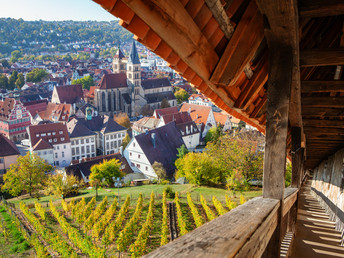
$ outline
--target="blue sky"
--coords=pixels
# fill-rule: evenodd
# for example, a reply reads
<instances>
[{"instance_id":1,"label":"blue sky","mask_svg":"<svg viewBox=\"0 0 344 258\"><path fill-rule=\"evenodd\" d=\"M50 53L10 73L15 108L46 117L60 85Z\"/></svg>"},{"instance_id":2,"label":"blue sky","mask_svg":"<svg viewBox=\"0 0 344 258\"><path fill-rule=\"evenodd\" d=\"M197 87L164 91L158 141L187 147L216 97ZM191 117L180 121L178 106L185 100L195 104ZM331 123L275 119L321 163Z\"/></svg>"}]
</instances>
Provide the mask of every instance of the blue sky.
<instances>
[{"instance_id":1,"label":"blue sky","mask_svg":"<svg viewBox=\"0 0 344 258\"><path fill-rule=\"evenodd\" d=\"M113 20L116 18L109 13L98 4L90 0L0 0L0 18L8 17L17 19L21 18L25 20L50 20L48 21L57 20L73 20L82 21L87 20L108 21Z\"/></svg>"}]
</instances>

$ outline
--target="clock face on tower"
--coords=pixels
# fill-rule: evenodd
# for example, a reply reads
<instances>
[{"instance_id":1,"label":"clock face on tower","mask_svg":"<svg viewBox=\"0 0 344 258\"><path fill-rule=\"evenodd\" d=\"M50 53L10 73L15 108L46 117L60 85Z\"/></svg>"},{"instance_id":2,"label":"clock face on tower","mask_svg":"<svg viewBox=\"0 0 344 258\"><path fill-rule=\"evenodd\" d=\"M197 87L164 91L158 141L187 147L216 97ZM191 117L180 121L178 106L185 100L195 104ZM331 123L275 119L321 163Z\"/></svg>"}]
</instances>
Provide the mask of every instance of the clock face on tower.
<instances>
[{"instance_id":1,"label":"clock face on tower","mask_svg":"<svg viewBox=\"0 0 344 258\"><path fill-rule=\"evenodd\" d=\"M16 109L16 117L17 119L21 119L22 117L22 110L18 109L17 111Z\"/></svg>"}]
</instances>

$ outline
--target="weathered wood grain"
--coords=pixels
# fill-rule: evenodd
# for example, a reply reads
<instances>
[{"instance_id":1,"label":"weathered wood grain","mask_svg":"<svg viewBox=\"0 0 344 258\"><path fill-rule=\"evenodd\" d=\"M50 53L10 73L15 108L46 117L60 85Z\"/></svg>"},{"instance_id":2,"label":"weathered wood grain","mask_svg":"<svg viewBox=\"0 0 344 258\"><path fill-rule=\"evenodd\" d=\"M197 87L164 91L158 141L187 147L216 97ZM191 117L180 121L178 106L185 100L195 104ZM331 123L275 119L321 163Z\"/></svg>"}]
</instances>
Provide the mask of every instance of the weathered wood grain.
<instances>
[{"instance_id":1,"label":"weathered wood grain","mask_svg":"<svg viewBox=\"0 0 344 258\"><path fill-rule=\"evenodd\" d=\"M332 16L343 15L344 13L344 2L341 0L303 0L299 1L300 16L304 18L319 17Z\"/></svg>"},{"instance_id":2,"label":"weathered wood grain","mask_svg":"<svg viewBox=\"0 0 344 258\"><path fill-rule=\"evenodd\" d=\"M301 51L300 56L300 64L302 67L319 66L324 66L343 65L344 63L344 48L330 48L326 49L315 49L305 50Z\"/></svg>"},{"instance_id":3,"label":"weathered wood grain","mask_svg":"<svg viewBox=\"0 0 344 258\"><path fill-rule=\"evenodd\" d=\"M344 92L344 81L337 81L333 80L335 81L302 81L301 84L301 93L305 93L322 92Z\"/></svg>"}]
</instances>

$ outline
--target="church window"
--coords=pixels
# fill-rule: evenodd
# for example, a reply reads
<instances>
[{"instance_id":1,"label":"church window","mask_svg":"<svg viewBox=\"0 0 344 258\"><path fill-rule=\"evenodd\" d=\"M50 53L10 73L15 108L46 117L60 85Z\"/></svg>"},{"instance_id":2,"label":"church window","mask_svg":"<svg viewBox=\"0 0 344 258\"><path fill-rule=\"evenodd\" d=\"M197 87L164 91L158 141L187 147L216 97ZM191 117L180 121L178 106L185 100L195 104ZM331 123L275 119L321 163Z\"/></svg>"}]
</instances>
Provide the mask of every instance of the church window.
<instances>
[{"instance_id":1,"label":"church window","mask_svg":"<svg viewBox=\"0 0 344 258\"><path fill-rule=\"evenodd\" d=\"M130 73L129 76L130 80L132 77Z\"/></svg>"},{"instance_id":2,"label":"church window","mask_svg":"<svg viewBox=\"0 0 344 258\"><path fill-rule=\"evenodd\" d=\"M131 66L129 66L129 71L131 71Z\"/></svg>"}]
</instances>

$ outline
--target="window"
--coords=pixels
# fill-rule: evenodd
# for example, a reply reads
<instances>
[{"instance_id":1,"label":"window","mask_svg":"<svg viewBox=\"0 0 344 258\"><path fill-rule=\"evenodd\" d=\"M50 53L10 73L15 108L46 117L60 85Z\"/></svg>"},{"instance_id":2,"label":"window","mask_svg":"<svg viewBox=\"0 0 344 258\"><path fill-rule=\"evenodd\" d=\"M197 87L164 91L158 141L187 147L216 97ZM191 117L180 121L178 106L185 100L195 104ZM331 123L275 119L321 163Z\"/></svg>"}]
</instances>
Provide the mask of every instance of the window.
<instances>
[{"instance_id":1,"label":"window","mask_svg":"<svg viewBox=\"0 0 344 258\"><path fill-rule=\"evenodd\" d=\"M148 167L146 165L145 170L148 171Z\"/></svg>"},{"instance_id":2,"label":"window","mask_svg":"<svg viewBox=\"0 0 344 258\"><path fill-rule=\"evenodd\" d=\"M51 150L50 149L49 154L53 154L53 151Z\"/></svg>"},{"instance_id":3,"label":"window","mask_svg":"<svg viewBox=\"0 0 344 258\"><path fill-rule=\"evenodd\" d=\"M91 142L94 142L94 138L91 138Z\"/></svg>"},{"instance_id":4,"label":"window","mask_svg":"<svg viewBox=\"0 0 344 258\"><path fill-rule=\"evenodd\" d=\"M95 150L94 145L91 145L91 151L94 152Z\"/></svg>"},{"instance_id":5,"label":"window","mask_svg":"<svg viewBox=\"0 0 344 258\"><path fill-rule=\"evenodd\" d=\"M128 153L131 155L129 156L132 156L132 152Z\"/></svg>"},{"instance_id":6,"label":"window","mask_svg":"<svg viewBox=\"0 0 344 258\"><path fill-rule=\"evenodd\" d=\"M71 141L71 145L74 145L74 141Z\"/></svg>"},{"instance_id":7,"label":"window","mask_svg":"<svg viewBox=\"0 0 344 258\"><path fill-rule=\"evenodd\" d=\"M81 154L84 154L85 152L85 146L81 146Z\"/></svg>"},{"instance_id":8,"label":"window","mask_svg":"<svg viewBox=\"0 0 344 258\"><path fill-rule=\"evenodd\" d=\"M115 140L117 138L117 134L115 134L114 137Z\"/></svg>"},{"instance_id":9,"label":"window","mask_svg":"<svg viewBox=\"0 0 344 258\"><path fill-rule=\"evenodd\" d=\"M135 147L135 143L133 143L133 147Z\"/></svg>"},{"instance_id":10,"label":"window","mask_svg":"<svg viewBox=\"0 0 344 258\"><path fill-rule=\"evenodd\" d=\"M110 138L113 139L114 137L114 135L111 135Z\"/></svg>"},{"instance_id":11,"label":"window","mask_svg":"<svg viewBox=\"0 0 344 258\"><path fill-rule=\"evenodd\" d=\"M57 161L55 162L56 166L59 166L59 161Z\"/></svg>"},{"instance_id":12,"label":"window","mask_svg":"<svg viewBox=\"0 0 344 258\"><path fill-rule=\"evenodd\" d=\"M41 133L41 137L47 136L46 135L46 133Z\"/></svg>"},{"instance_id":13,"label":"window","mask_svg":"<svg viewBox=\"0 0 344 258\"><path fill-rule=\"evenodd\" d=\"M135 163L131 162L131 166L135 167Z\"/></svg>"},{"instance_id":14,"label":"window","mask_svg":"<svg viewBox=\"0 0 344 258\"><path fill-rule=\"evenodd\" d=\"M53 142L57 142L57 138L52 139L55 141Z\"/></svg>"},{"instance_id":15,"label":"window","mask_svg":"<svg viewBox=\"0 0 344 258\"><path fill-rule=\"evenodd\" d=\"M79 140L76 140L75 143L76 145L79 144Z\"/></svg>"},{"instance_id":16,"label":"window","mask_svg":"<svg viewBox=\"0 0 344 258\"><path fill-rule=\"evenodd\" d=\"M64 141L66 139L63 137L61 137L61 141Z\"/></svg>"},{"instance_id":17,"label":"window","mask_svg":"<svg viewBox=\"0 0 344 258\"><path fill-rule=\"evenodd\" d=\"M79 151L79 147L76 147L76 153L78 156L80 152Z\"/></svg>"},{"instance_id":18,"label":"window","mask_svg":"<svg viewBox=\"0 0 344 258\"><path fill-rule=\"evenodd\" d=\"M107 142L106 145L106 149L109 149L109 142Z\"/></svg>"},{"instance_id":19,"label":"window","mask_svg":"<svg viewBox=\"0 0 344 258\"><path fill-rule=\"evenodd\" d=\"M107 140L109 140L109 136L107 134L106 139Z\"/></svg>"},{"instance_id":20,"label":"window","mask_svg":"<svg viewBox=\"0 0 344 258\"><path fill-rule=\"evenodd\" d=\"M47 153L47 151L43 151L45 152L42 154L46 155Z\"/></svg>"},{"instance_id":21,"label":"window","mask_svg":"<svg viewBox=\"0 0 344 258\"><path fill-rule=\"evenodd\" d=\"M56 135L56 132L52 132L52 135Z\"/></svg>"},{"instance_id":22,"label":"window","mask_svg":"<svg viewBox=\"0 0 344 258\"><path fill-rule=\"evenodd\" d=\"M81 139L80 142L80 144L84 144L84 139Z\"/></svg>"},{"instance_id":23,"label":"window","mask_svg":"<svg viewBox=\"0 0 344 258\"><path fill-rule=\"evenodd\" d=\"M62 152L62 158L64 158L64 152Z\"/></svg>"},{"instance_id":24,"label":"window","mask_svg":"<svg viewBox=\"0 0 344 258\"><path fill-rule=\"evenodd\" d=\"M117 148L117 141L115 141L114 144L114 148Z\"/></svg>"},{"instance_id":25,"label":"window","mask_svg":"<svg viewBox=\"0 0 344 258\"><path fill-rule=\"evenodd\" d=\"M58 153L55 153L55 158L58 158Z\"/></svg>"},{"instance_id":26,"label":"window","mask_svg":"<svg viewBox=\"0 0 344 258\"><path fill-rule=\"evenodd\" d=\"M36 134L36 137L39 138L41 136L38 134Z\"/></svg>"},{"instance_id":27,"label":"window","mask_svg":"<svg viewBox=\"0 0 344 258\"><path fill-rule=\"evenodd\" d=\"M63 131L59 131L59 134L62 135L63 133Z\"/></svg>"},{"instance_id":28,"label":"window","mask_svg":"<svg viewBox=\"0 0 344 258\"><path fill-rule=\"evenodd\" d=\"M72 155L75 155L75 148L72 148Z\"/></svg>"},{"instance_id":29,"label":"window","mask_svg":"<svg viewBox=\"0 0 344 258\"><path fill-rule=\"evenodd\" d=\"M86 152L89 153L90 151L90 146L86 146Z\"/></svg>"},{"instance_id":30,"label":"window","mask_svg":"<svg viewBox=\"0 0 344 258\"><path fill-rule=\"evenodd\" d=\"M59 146L57 146L57 150L59 150Z\"/></svg>"},{"instance_id":31,"label":"window","mask_svg":"<svg viewBox=\"0 0 344 258\"><path fill-rule=\"evenodd\" d=\"M138 158L140 158L140 154L138 154Z\"/></svg>"},{"instance_id":32,"label":"window","mask_svg":"<svg viewBox=\"0 0 344 258\"><path fill-rule=\"evenodd\" d=\"M48 139L48 142L51 143L52 143L52 139Z\"/></svg>"},{"instance_id":33,"label":"window","mask_svg":"<svg viewBox=\"0 0 344 258\"><path fill-rule=\"evenodd\" d=\"M66 149L66 145L64 145L64 149Z\"/></svg>"},{"instance_id":34,"label":"window","mask_svg":"<svg viewBox=\"0 0 344 258\"><path fill-rule=\"evenodd\" d=\"M88 143L89 143L89 138L86 138L85 142Z\"/></svg>"},{"instance_id":35,"label":"window","mask_svg":"<svg viewBox=\"0 0 344 258\"><path fill-rule=\"evenodd\" d=\"M51 133L49 132L46 134L49 136L51 136Z\"/></svg>"},{"instance_id":36,"label":"window","mask_svg":"<svg viewBox=\"0 0 344 258\"><path fill-rule=\"evenodd\" d=\"M138 167L136 168L140 168L140 164L135 165Z\"/></svg>"}]
</instances>

